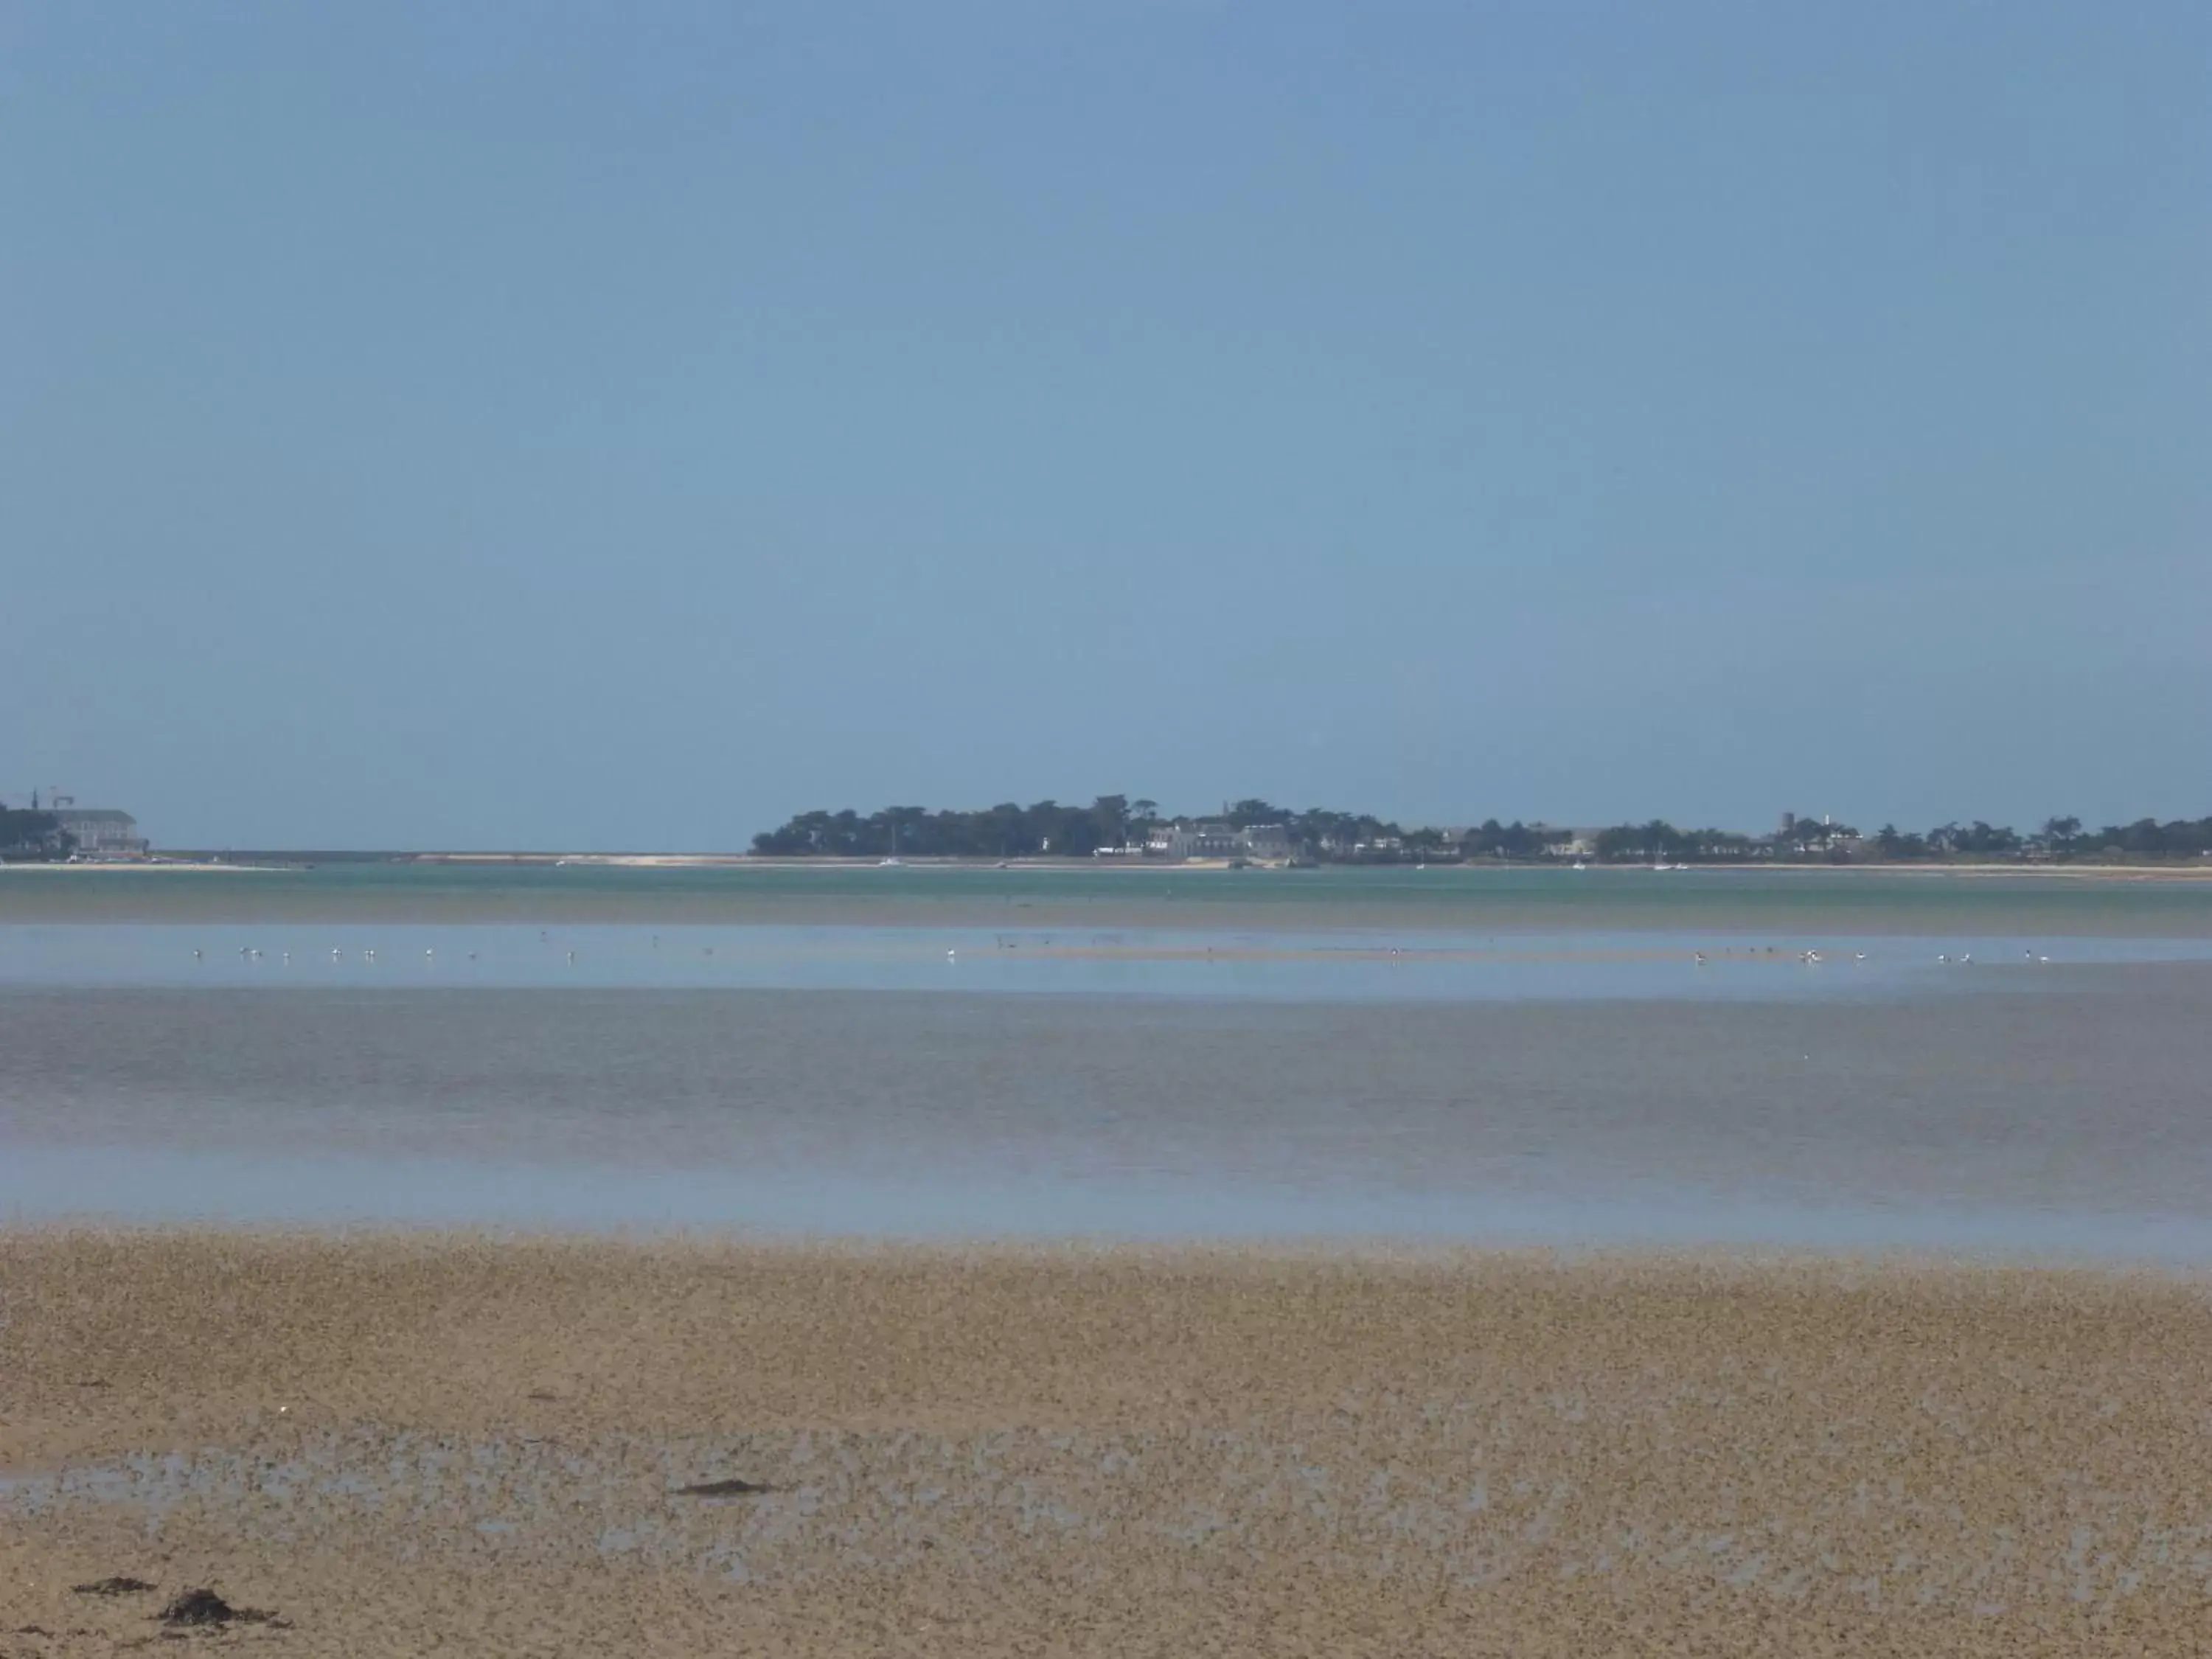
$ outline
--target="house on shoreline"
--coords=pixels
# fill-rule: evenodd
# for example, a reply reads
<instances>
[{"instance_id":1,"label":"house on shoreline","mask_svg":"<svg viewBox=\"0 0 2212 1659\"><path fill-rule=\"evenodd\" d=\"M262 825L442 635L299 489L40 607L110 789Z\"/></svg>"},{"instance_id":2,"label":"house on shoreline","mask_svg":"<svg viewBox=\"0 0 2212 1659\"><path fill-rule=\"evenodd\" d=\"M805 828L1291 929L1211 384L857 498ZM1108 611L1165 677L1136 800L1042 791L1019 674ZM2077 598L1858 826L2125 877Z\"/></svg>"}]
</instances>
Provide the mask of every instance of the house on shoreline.
<instances>
[{"instance_id":1,"label":"house on shoreline","mask_svg":"<svg viewBox=\"0 0 2212 1659\"><path fill-rule=\"evenodd\" d=\"M74 840L74 856L98 859L144 858L149 851L149 842L137 833L137 822L131 814L118 809L80 808L66 797L60 797L58 804L48 808L61 830Z\"/></svg>"},{"instance_id":2,"label":"house on shoreline","mask_svg":"<svg viewBox=\"0 0 2212 1659\"><path fill-rule=\"evenodd\" d=\"M1294 854L1286 826L1279 823L1249 825L1240 828L1224 822L1204 821L1193 823L1170 823L1157 829L1141 848L1141 856L1172 860L1222 860L1272 863L1288 862Z\"/></svg>"}]
</instances>

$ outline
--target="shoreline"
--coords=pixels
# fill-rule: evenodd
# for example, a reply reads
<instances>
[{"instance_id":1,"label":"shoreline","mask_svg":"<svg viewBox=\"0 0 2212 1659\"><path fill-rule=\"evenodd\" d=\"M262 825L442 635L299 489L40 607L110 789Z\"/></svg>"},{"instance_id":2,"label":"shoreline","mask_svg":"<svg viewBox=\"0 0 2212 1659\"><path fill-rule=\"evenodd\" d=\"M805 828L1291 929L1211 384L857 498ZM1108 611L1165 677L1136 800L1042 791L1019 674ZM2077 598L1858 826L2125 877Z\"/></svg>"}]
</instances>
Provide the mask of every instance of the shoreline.
<instances>
[{"instance_id":1,"label":"shoreline","mask_svg":"<svg viewBox=\"0 0 2212 1659\"><path fill-rule=\"evenodd\" d=\"M185 860L101 860L75 862L0 862L0 872L33 872L65 873L76 872L280 873L307 866L282 864L237 864Z\"/></svg>"},{"instance_id":2,"label":"shoreline","mask_svg":"<svg viewBox=\"0 0 2212 1659\"><path fill-rule=\"evenodd\" d=\"M88 1656L146 1635L161 1599L198 1585L283 1619L253 1639L294 1653L769 1650L805 1656L1144 1651L1557 1656L1692 1650L1708 1655L2186 1651L2201 1632L2212 1507L2212 1449L2200 1423L2212 1304L2203 1284L2135 1273L1821 1259L1167 1248L786 1246L408 1237L0 1230L0 1626L55 1632L27 1652ZM69 1589L120 1575L155 1587L103 1599Z\"/></svg>"},{"instance_id":3,"label":"shoreline","mask_svg":"<svg viewBox=\"0 0 2212 1659\"><path fill-rule=\"evenodd\" d=\"M855 872L860 871L995 872L1040 875L1091 874L1133 877L1188 874L1386 876L1393 875L1547 872L1598 876L1662 873L1641 863L1594 863L1579 869L1559 860L1442 861L1433 865L1336 863L1290 866L1213 859L1175 860L1022 858L1004 860L955 856L904 855L891 866L880 859L712 854L578 852L381 852L334 850L261 853L243 863L196 854L148 859L0 863L0 875L17 871L129 872L292 872L349 866L500 870L579 868L594 870ZM2061 879L2121 882L2212 882L2212 860L2137 864L1968 861L1866 863L1718 861L1668 867L1667 874Z\"/></svg>"}]
</instances>

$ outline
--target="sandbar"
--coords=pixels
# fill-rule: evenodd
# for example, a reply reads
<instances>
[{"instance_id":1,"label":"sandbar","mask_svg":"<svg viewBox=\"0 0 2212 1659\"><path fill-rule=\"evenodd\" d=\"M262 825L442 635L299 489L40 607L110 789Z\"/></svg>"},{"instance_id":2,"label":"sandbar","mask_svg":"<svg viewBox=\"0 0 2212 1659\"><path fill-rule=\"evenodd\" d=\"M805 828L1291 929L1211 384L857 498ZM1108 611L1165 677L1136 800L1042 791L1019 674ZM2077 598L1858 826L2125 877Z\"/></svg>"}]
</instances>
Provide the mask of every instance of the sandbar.
<instances>
[{"instance_id":1,"label":"sandbar","mask_svg":"<svg viewBox=\"0 0 2212 1659\"><path fill-rule=\"evenodd\" d=\"M104 1654L160 1636L161 1605L192 1588L276 1616L212 1638L276 1653L1306 1654L1969 1655L2194 1651L2203 1637L2212 1559L2212 1297L2189 1277L1829 1259L1621 1258L1306 1249L915 1247L27 1230L0 1236L0 1632L8 1654ZM155 1588L108 1595L71 1589L117 1577Z\"/></svg>"}]
</instances>

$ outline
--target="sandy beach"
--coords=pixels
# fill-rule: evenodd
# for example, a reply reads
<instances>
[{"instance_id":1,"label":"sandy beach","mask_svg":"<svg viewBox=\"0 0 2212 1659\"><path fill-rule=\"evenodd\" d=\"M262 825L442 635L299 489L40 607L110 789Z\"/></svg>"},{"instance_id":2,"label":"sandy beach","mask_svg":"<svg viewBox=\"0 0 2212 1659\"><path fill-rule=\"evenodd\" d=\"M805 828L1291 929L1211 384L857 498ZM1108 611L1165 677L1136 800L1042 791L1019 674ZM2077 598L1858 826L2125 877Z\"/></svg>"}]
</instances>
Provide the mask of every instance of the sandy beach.
<instances>
[{"instance_id":1,"label":"sandy beach","mask_svg":"<svg viewBox=\"0 0 2212 1659\"><path fill-rule=\"evenodd\" d=\"M2212 1301L2185 1278L1811 1260L1600 1259L1273 1250L848 1248L487 1240L472 1237L14 1231L0 1249L0 1653L105 1654L168 1634L161 1607L193 1588L272 1619L194 1628L191 1640L301 1654L484 1653L2050 1654L2197 1651L2212 1570ZM119 1577L149 1589L74 1590Z\"/></svg>"}]
</instances>

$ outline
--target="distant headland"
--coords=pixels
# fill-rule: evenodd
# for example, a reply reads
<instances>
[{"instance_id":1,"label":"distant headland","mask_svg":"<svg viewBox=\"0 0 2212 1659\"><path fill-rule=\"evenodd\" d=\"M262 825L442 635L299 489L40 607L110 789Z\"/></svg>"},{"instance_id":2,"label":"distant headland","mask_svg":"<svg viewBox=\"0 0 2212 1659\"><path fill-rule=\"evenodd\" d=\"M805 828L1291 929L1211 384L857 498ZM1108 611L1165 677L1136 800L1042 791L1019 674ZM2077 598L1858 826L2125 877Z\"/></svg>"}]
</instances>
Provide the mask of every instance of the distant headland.
<instances>
[{"instance_id":1,"label":"distant headland","mask_svg":"<svg viewBox=\"0 0 2212 1659\"><path fill-rule=\"evenodd\" d=\"M1167 815L1151 799L1108 794L1083 807L1046 799L1026 806L1010 802L972 811L892 805L863 815L853 810L806 811L752 839L755 856L779 858L1000 860L1058 858L1189 862L1194 860L1267 866L1314 864L1571 863L1729 866L1793 864L1831 865L2144 863L2212 860L2212 817L2087 828L2078 817L2052 817L2028 834L1978 820L1909 832L1887 824L1869 834L1832 817L1784 812L1775 830L1759 835L1715 828L1679 828L1663 820L1577 828L1531 821L1410 828L1371 814L1321 809L1291 811L1257 798L1237 800L1212 815Z\"/></svg>"}]
</instances>

